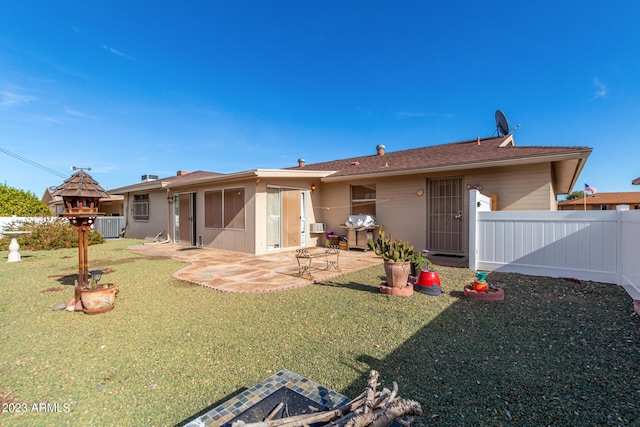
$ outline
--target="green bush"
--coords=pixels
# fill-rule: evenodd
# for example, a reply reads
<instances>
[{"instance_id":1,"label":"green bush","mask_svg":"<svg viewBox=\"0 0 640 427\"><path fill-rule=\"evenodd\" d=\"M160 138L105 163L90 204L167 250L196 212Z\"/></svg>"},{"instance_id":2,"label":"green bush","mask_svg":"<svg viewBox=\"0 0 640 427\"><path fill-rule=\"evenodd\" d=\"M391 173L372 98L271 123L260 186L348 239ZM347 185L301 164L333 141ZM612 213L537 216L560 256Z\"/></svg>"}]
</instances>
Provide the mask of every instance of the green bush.
<instances>
[{"instance_id":1,"label":"green bush","mask_svg":"<svg viewBox=\"0 0 640 427\"><path fill-rule=\"evenodd\" d=\"M34 216L52 216L51 209L34 194L30 192L9 187L0 183L0 216L11 216L13 215L25 217Z\"/></svg>"},{"instance_id":2,"label":"green bush","mask_svg":"<svg viewBox=\"0 0 640 427\"><path fill-rule=\"evenodd\" d=\"M45 250L78 247L78 236L77 229L70 224L67 218L52 217L50 218L37 218L26 220L18 220L11 223L5 228L8 230L14 230L31 231L31 234L27 234L19 237L18 242L22 249L41 250ZM104 243L104 239L98 231L91 229L88 234L88 245ZM7 250L10 243L10 239L4 237L0 242L0 250Z\"/></svg>"}]
</instances>

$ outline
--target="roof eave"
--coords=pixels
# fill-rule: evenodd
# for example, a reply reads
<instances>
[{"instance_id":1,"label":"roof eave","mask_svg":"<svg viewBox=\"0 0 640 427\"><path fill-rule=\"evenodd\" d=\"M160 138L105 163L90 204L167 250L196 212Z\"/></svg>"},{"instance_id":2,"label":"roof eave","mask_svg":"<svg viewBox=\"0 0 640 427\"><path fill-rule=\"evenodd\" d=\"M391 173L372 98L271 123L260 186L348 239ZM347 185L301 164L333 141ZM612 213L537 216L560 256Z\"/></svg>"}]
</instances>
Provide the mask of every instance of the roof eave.
<instances>
[{"instance_id":1,"label":"roof eave","mask_svg":"<svg viewBox=\"0 0 640 427\"><path fill-rule=\"evenodd\" d=\"M334 171L300 170L278 169L255 169L253 170L245 171L215 176L204 177L186 182L182 183L169 183L168 188L176 188L207 183L219 183L230 182L252 178L322 178L336 172Z\"/></svg>"},{"instance_id":2,"label":"roof eave","mask_svg":"<svg viewBox=\"0 0 640 427\"><path fill-rule=\"evenodd\" d=\"M582 159L579 169L581 170L584 163L591 152L591 148L567 153L523 157L507 159L465 163L459 163L432 167L397 170L386 172L374 172L359 174L342 175L333 177L329 175L321 180L324 182L329 182L350 181L354 179L367 179L371 178L405 176L410 175L453 171L495 167L519 165L535 163L552 162L575 159ZM579 170L573 180L574 184L579 174Z\"/></svg>"},{"instance_id":3,"label":"roof eave","mask_svg":"<svg viewBox=\"0 0 640 427\"><path fill-rule=\"evenodd\" d=\"M154 180L146 183L141 183L112 189L105 191L109 194L119 195L133 192L146 191L156 189L161 189L166 187L169 183L165 181L158 180Z\"/></svg>"}]
</instances>

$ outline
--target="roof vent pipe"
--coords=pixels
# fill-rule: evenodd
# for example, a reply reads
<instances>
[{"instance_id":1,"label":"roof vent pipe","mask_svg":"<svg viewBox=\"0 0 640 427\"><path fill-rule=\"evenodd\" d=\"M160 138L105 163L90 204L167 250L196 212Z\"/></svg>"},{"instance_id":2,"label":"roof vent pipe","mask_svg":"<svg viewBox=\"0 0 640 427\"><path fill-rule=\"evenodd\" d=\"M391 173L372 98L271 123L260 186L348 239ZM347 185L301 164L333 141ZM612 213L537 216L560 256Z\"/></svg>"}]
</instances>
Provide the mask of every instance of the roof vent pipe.
<instances>
[{"instance_id":1,"label":"roof vent pipe","mask_svg":"<svg viewBox=\"0 0 640 427\"><path fill-rule=\"evenodd\" d=\"M376 146L377 154L379 156L380 156L384 155L385 151L385 145L380 144Z\"/></svg>"},{"instance_id":2,"label":"roof vent pipe","mask_svg":"<svg viewBox=\"0 0 640 427\"><path fill-rule=\"evenodd\" d=\"M305 166L305 159L301 158L299 158L298 161L298 165L301 169L302 168Z\"/></svg>"}]
</instances>

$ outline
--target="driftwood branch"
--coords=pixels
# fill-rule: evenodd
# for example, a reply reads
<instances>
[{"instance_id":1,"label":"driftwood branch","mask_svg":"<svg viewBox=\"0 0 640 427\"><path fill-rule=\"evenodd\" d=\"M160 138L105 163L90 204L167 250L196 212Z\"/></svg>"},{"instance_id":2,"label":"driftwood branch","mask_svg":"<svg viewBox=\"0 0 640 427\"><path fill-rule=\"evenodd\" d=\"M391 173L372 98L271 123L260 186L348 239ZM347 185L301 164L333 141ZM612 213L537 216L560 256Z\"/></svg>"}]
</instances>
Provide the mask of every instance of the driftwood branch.
<instances>
[{"instance_id":1,"label":"driftwood branch","mask_svg":"<svg viewBox=\"0 0 640 427\"><path fill-rule=\"evenodd\" d=\"M377 371L371 370L368 377L365 399L364 414L366 415L372 412L374 408L374 401L376 393L378 382L377 382L379 375Z\"/></svg>"},{"instance_id":2,"label":"driftwood branch","mask_svg":"<svg viewBox=\"0 0 640 427\"><path fill-rule=\"evenodd\" d=\"M300 415L274 420L270 419L279 409L273 411L264 421L253 423L246 423L242 421L235 422L232 427L302 427L317 423L327 423L322 427L389 427L395 420L405 427L410 425L413 420L412 416L422 416L422 410L420 404L415 401L402 399L398 395L398 384L393 382L393 390L384 389L377 392L379 374L373 369L369 374L367 386L362 394L341 407L333 410ZM400 419L409 415L408 419Z\"/></svg>"},{"instance_id":3,"label":"driftwood branch","mask_svg":"<svg viewBox=\"0 0 640 427\"><path fill-rule=\"evenodd\" d=\"M281 410L284 405L283 401L282 403L281 401L271 412L267 417L265 417L264 421L269 421Z\"/></svg>"}]
</instances>

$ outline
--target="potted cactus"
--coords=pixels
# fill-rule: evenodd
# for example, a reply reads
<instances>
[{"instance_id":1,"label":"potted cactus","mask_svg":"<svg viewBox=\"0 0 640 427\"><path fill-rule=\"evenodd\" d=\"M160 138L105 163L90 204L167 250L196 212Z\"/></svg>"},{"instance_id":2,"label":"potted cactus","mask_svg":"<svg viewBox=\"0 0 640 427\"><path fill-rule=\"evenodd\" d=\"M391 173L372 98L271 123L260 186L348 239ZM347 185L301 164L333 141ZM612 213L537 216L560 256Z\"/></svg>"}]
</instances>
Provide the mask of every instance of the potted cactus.
<instances>
[{"instance_id":1,"label":"potted cactus","mask_svg":"<svg viewBox=\"0 0 640 427\"><path fill-rule=\"evenodd\" d=\"M387 281L386 286L392 288L408 288L412 289L408 283L408 279L411 268L411 264L415 257L414 247L407 242L398 239L394 240L389 236L385 235L384 231L381 231L379 237L375 240L370 240L368 243L370 249L383 258L386 277Z\"/></svg>"}]
</instances>

